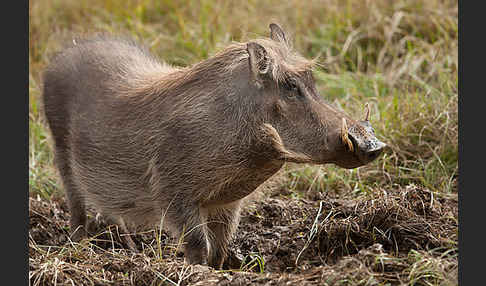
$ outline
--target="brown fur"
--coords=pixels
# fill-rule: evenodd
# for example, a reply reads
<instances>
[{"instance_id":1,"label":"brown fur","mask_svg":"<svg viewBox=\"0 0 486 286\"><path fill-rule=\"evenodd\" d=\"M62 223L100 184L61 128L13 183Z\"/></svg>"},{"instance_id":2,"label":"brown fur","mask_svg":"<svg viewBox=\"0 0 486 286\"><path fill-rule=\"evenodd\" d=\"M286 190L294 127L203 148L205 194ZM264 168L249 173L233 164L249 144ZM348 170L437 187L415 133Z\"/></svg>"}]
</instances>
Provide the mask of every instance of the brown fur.
<instances>
[{"instance_id":1,"label":"brown fur","mask_svg":"<svg viewBox=\"0 0 486 286\"><path fill-rule=\"evenodd\" d=\"M306 60L292 50L284 33L278 25L271 25L271 39L255 39L247 43L235 43L208 59L185 68L172 67L155 59L150 53L130 40L105 36L77 40L53 58L44 75L43 101L47 120L55 142L55 161L62 178L71 215L71 228L79 230L72 235L77 240L85 235L86 207L91 206L126 229L131 228L154 228L162 223L185 242L185 255L190 263L206 263L219 269L227 254L228 244L238 224L242 199L279 170L285 161L316 163L334 163L347 168L354 168L373 160L346 149L341 139L341 121L344 117L352 128L363 131L368 139L353 138L358 143L376 137L357 122L326 104L316 90L311 71L313 61Z\"/></svg>"}]
</instances>

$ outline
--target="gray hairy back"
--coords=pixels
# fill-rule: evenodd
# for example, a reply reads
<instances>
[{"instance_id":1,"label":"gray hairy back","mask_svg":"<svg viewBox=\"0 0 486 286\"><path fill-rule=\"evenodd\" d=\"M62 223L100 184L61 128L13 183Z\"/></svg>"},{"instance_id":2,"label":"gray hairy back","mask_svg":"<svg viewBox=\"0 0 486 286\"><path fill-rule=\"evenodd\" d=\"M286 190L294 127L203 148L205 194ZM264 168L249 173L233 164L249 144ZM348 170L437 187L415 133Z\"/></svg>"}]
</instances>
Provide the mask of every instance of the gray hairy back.
<instances>
[{"instance_id":1,"label":"gray hairy back","mask_svg":"<svg viewBox=\"0 0 486 286\"><path fill-rule=\"evenodd\" d=\"M54 56L44 75L44 103L46 115L54 137L58 137L58 142L64 142L76 184L80 188L88 203L103 211L108 215L112 213L124 213L129 209L147 213L153 206L146 206L147 202L153 201L143 178L148 167L150 159L154 156L156 144L151 144L150 139L139 140L139 138L150 138L150 122L142 123L136 120L141 112L130 100L130 96L136 96L141 84L154 74L159 75L171 71L170 67L158 62L147 50L128 39L100 36L89 39L75 39L72 44ZM126 208L135 200L139 200L140 208Z\"/></svg>"}]
</instances>

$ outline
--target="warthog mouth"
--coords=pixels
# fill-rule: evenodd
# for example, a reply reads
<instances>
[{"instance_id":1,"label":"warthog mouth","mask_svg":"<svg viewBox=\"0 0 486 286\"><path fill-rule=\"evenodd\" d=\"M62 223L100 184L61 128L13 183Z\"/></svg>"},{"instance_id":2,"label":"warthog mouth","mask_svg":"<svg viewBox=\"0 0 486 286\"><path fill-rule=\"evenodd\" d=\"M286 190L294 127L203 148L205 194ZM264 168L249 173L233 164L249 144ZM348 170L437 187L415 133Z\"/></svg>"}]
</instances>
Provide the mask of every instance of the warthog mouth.
<instances>
[{"instance_id":1,"label":"warthog mouth","mask_svg":"<svg viewBox=\"0 0 486 286\"><path fill-rule=\"evenodd\" d=\"M350 133L348 136L352 144L353 148L354 149L350 151L352 151L363 165L368 163L374 160L381 154L383 150L387 145L377 139L373 140L368 143L366 147L370 147L368 148L364 148L358 144L357 140Z\"/></svg>"}]
</instances>

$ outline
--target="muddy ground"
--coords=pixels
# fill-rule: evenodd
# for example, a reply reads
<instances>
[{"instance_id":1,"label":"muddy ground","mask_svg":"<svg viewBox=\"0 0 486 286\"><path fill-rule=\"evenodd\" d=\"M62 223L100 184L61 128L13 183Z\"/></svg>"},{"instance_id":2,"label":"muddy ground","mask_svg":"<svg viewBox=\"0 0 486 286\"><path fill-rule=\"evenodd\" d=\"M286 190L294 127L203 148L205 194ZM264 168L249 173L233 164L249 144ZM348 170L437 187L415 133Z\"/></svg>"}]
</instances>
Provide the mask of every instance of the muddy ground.
<instances>
[{"instance_id":1,"label":"muddy ground","mask_svg":"<svg viewBox=\"0 0 486 286\"><path fill-rule=\"evenodd\" d=\"M91 227L96 235L78 244L70 242L68 234L69 215L65 201L61 198L49 201L36 197L29 198L29 273L30 285L403 285L457 285L458 272L458 215L457 194L441 195L412 185L407 187L391 189L377 189L372 195L355 197L351 195L324 195L320 193L308 193L299 197L283 189L278 189L247 202L242 214L241 222L231 248L232 258L226 266L234 270L217 271L201 265L192 266L184 264L182 255L176 250L176 246L166 233L149 232L133 235L134 239L140 247L141 253L130 252L119 236L115 226L108 226L100 220L93 220ZM235 258L244 259L245 265L238 267Z\"/></svg>"}]
</instances>

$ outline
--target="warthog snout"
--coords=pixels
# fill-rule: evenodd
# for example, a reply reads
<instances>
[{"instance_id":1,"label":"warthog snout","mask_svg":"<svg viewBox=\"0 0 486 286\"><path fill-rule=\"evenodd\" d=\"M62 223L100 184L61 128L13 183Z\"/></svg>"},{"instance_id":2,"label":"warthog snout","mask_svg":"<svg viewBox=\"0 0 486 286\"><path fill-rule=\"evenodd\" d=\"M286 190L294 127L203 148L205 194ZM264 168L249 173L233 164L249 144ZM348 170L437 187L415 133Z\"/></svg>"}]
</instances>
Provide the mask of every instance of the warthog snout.
<instances>
[{"instance_id":1,"label":"warthog snout","mask_svg":"<svg viewBox=\"0 0 486 286\"><path fill-rule=\"evenodd\" d=\"M374 130L369 121L369 116L370 112L368 104L366 104L366 115L364 120L358 121L349 127L344 117L342 120L341 137L346 146L349 151L354 153L362 165L364 165L376 159L387 145L376 138Z\"/></svg>"},{"instance_id":2,"label":"warthog snout","mask_svg":"<svg viewBox=\"0 0 486 286\"><path fill-rule=\"evenodd\" d=\"M359 135L354 135L354 133L350 131L349 137L354 147L354 151L362 163L366 164L372 161L378 157L386 146L386 144L380 141L376 137L372 136L369 138L360 138Z\"/></svg>"}]
</instances>

